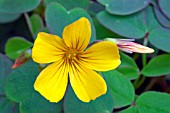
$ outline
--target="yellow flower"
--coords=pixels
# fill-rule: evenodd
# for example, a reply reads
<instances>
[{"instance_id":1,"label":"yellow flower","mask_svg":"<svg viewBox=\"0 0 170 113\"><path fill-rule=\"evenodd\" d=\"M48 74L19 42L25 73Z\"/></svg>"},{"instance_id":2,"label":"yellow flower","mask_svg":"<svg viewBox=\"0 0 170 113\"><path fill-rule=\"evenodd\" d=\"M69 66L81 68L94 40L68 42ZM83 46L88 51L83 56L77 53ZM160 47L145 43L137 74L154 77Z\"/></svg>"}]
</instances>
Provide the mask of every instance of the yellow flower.
<instances>
[{"instance_id":1,"label":"yellow flower","mask_svg":"<svg viewBox=\"0 0 170 113\"><path fill-rule=\"evenodd\" d=\"M100 96L106 93L107 89L106 83L102 77L97 73L92 70L103 71L107 71L116 68L120 63L120 58L118 49L116 45L112 42L104 41L97 43L86 49L90 40L91 34L91 27L90 22L85 18L83 17L71 24L65 27L61 38L58 36L41 32L39 33L37 38L35 41L34 46L32 50L32 57L35 62L42 63L52 63L42 71L37 78L34 84L34 88L43 96L51 102L56 102L60 101L63 97L65 93L68 82L68 77L72 87L74 91L78 98L84 102L88 102L95 99Z\"/></svg>"}]
</instances>

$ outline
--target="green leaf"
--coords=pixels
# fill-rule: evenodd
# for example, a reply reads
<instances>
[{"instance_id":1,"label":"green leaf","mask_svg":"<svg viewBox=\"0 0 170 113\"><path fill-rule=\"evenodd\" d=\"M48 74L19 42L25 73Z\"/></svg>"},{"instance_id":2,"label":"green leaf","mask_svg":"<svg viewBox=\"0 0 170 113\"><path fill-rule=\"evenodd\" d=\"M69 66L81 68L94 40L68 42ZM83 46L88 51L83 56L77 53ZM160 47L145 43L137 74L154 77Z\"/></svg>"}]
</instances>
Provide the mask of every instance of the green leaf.
<instances>
[{"instance_id":1,"label":"green leaf","mask_svg":"<svg viewBox=\"0 0 170 113\"><path fill-rule=\"evenodd\" d=\"M129 80L124 76L120 73L114 70L113 71L103 72L105 79L107 83L108 89L110 90L113 97L115 103L115 107L119 108L120 107L126 106L132 104L133 100L134 102L135 94L133 86Z\"/></svg>"},{"instance_id":2,"label":"green leaf","mask_svg":"<svg viewBox=\"0 0 170 113\"><path fill-rule=\"evenodd\" d=\"M104 10L104 6L94 1L95 2L91 1L90 2L90 6L88 8L88 10L87 10L91 17L95 17L97 13L103 10Z\"/></svg>"},{"instance_id":3,"label":"green leaf","mask_svg":"<svg viewBox=\"0 0 170 113\"><path fill-rule=\"evenodd\" d=\"M7 23L12 22L16 20L20 17L20 14L10 14L4 13L0 13L1 17L0 15L0 23Z\"/></svg>"},{"instance_id":4,"label":"green leaf","mask_svg":"<svg viewBox=\"0 0 170 113\"><path fill-rule=\"evenodd\" d=\"M6 78L10 73L11 71L12 63L9 59L5 58L7 57L1 54L0 55L0 95L5 95L4 90L4 86Z\"/></svg>"},{"instance_id":5,"label":"green leaf","mask_svg":"<svg viewBox=\"0 0 170 113\"><path fill-rule=\"evenodd\" d=\"M169 45L170 39L170 30L169 29L159 28L157 29L156 29L152 31L151 32L149 36L149 42L156 47L161 50L165 51L166 52L170 52L170 43Z\"/></svg>"},{"instance_id":6,"label":"green leaf","mask_svg":"<svg viewBox=\"0 0 170 113\"><path fill-rule=\"evenodd\" d=\"M9 14L13 13L11 14L18 13L22 13L30 11L34 9L39 5L40 1L41 0L12 0L14 1L8 0L0 0L0 13L11 13Z\"/></svg>"},{"instance_id":7,"label":"green leaf","mask_svg":"<svg viewBox=\"0 0 170 113\"><path fill-rule=\"evenodd\" d=\"M87 9L89 5L89 0L45 0L45 4L47 5L53 2L57 2L61 4L63 6L68 10L70 10L74 8L79 7L85 9Z\"/></svg>"},{"instance_id":8,"label":"green leaf","mask_svg":"<svg viewBox=\"0 0 170 113\"><path fill-rule=\"evenodd\" d=\"M117 37L119 36L108 29L104 27L104 26L100 24L96 18L94 18L93 21L95 26L96 32L96 38L98 39L102 39L110 37Z\"/></svg>"},{"instance_id":9,"label":"green leaf","mask_svg":"<svg viewBox=\"0 0 170 113\"><path fill-rule=\"evenodd\" d=\"M64 109L65 113L105 113L107 110L107 113L112 113L114 104L114 101L110 94L110 93L108 90L106 94L100 97L99 97L93 101L89 102L90 103L85 103L79 100L73 91L71 87L69 87L66 94L64 101Z\"/></svg>"},{"instance_id":10,"label":"green leaf","mask_svg":"<svg viewBox=\"0 0 170 113\"><path fill-rule=\"evenodd\" d=\"M38 32L43 32L50 33L48 29L49 28L44 27L44 28L38 30ZM34 37L35 39L37 38L35 37Z\"/></svg>"},{"instance_id":11,"label":"green leaf","mask_svg":"<svg viewBox=\"0 0 170 113\"><path fill-rule=\"evenodd\" d=\"M0 68L1 66L0 70L1 74L0 75L0 113L19 113L18 105L13 102L12 102L5 97L4 87L7 76L10 74L11 70L12 62L8 59L4 55L0 54Z\"/></svg>"},{"instance_id":12,"label":"green leaf","mask_svg":"<svg viewBox=\"0 0 170 113\"><path fill-rule=\"evenodd\" d=\"M42 29L43 29L43 22L40 16L36 14L33 14L30 18L31 31L34 36L35 37L36 37L39 30Z\"/></svg>"},{"instance_id":13,"label":"green leaf","mask_svg":"<svg viewBox=\"0 0 170 113\"><path fill-rule=\"evenodd\" d=\"M161 9L166 16L170 19L170 8L169 10L170 5L170 1L168 0L161 0L158 2Z\"/></svg>"},{"instance_id":14,"label":"green leaf","mask_svg":"<svg viewBox=\"0 0 170 113\"><path fill-rule=\"evenodd\" d=\"M137 98L136 105L137 109L139 113L170 113L170 95L166 93L155 92L151 91L153 92L149 91L151 92L146 92L141 95Z\"/></svg>"},{"instance_id":15,"label":"green leaf","mask_svg":"<svg viewBox=\"0 0 170 113\"><path fill-rule=\"evenodd\" d=\"M119 15L125 15L134 13L139 11L143 9L148 6L151 1L152 0L99 0L97 1L106 6L106 9L109 13Z\"/></svg>"},{"instance_id":16,"label":"green leaf","mask_svg":"<svg viewBox=\"0 0 170 113\"><path fill-rule=\"evenodd\" d=\"M13 37L11 38L7 41L7 42L5 46L5 52L8 57L12 59L15 59L19 57L23 52L31 47L32 47L33 44L32 43L27 41L24 39L20 37Z\"/></svg>"},{"instance_id":17,"label":"green leaf","mask_svg":"<svg viewBox=\"0 0 170 113\"><path fill-rule=\"evenodd\" d=\"M17 107L19 107L16 103L12 102L9 100L5 98L0 98L0 113L19 113L19 108Z\"/></svg>"},{"instance_id":18,"label":"green leaf","mask_svg":"<svg viewBox=\"0 0 170 113\"><path fill-rule=\"evenodd\" d=\"M129 56L121 52L120 51L121 64L116 70L122 74L126 77L131 80L138 78L139 74L139 70L138 67L133 59Z\"/></svg>"},{"instance_id":19,"label":"green leaf","mask_svg":"<svg viewBox=\"0 0 170 113\"><path fill-rule=\"evenodd\" d=\"M146 33L151 31L156 28L160 27L160 26L155 17L153 13L152 7L149 7L144 10L138 13L136 13L132 15L124 16L119 16L110 14L105 11L101 12L97 14L97 18L102 25L114 32L122 36L134 38L139 39L139 38L143 38L146 34Z\"/></svg>"},{"instance_id":20,"label":"green leaf","mask_svg":"<svg viewBox=\"0 0 170 113\"><path fill-rule=\"evenodd\" d=\"M122 67L115 69L130 80L133 80L138 78L139 74L139 70L138 70L134 68L129 66L130 67Z\"/></svg>"},{"instance_id":21,"label":"green leaf","mask_svg":"<svg viewBox=\"0 0 170 113\"><path fill-rule=\"evenodd\" d=\"M62 37L62 34L64 27L82 17L84 17L88 18L91 23L92 31L91 41L94 41L95 39L95 30L92 20L86 11L82 9L78 8L72 9L74 10L66 11L66 9L64 7L57 3L53 3L55 4L48 5L45 13L45 17L47 24L47 25L49 29L52 33L57 35L61 37Z\"/></svg>"},{"instance_id":22,"label":"green leaf","mask_svg":"<svg viewBox=\"0 0 170 113\"><path fill-rule=\"evenodd\" d=\"M126 109L118 113L138 113L136 107L131 106Z\"/></svg>"},{"instance_id":23,"label":"green leaf","mask_svg":"<svg viewBox=\"0 0 170 113\"><path fill-rule=\"evenodd\" d=\"M154 6L154 8L155 14L159 22L165 27L170 28L170 19L167 18L161 11L158 7Z\"/></svg>"},{"instance_id":24,"label":"green leaf","mask_svg":"<svg viewBox=\"0 0 170 113\"><path fill-rule=\"evenodd\" d=\"M150 61L142 70L142 74L149 77L158 76L167 75L165 74L170 74L170 61L169 63L170 59L170 54L163 54L165 55L161 55L157 56Z\"/></svg>"},{"instance_id":25,"label":"green leaf","mask_svg":"<svg viewBox=\"0 0 170 113\"><path fill-rule=\"evenodd\" d=\"M34 93L36 94L31 94L33 95L29 98L33 98L31 99L32 100L28 99L23 102L21 107L20 110L21 113L61 113L62 105L62 101L58 103L52 103L48 101L43 97L41 95Z\"/></svg>"},{"instance_id":26,"label":"green leaf","mask_svg":"<svg viewBox=\"0 0 170 113\"><path fill-rule=\"evenodd\" d=\"M14 69L7 79L6 84L5 91L8 98L16 102L20 102L20 112L23 113L60 113L61 109L61 102L59 103L51 103L42 96L36 91L34 90L33 85L35 80L38 75L38 65L31 60L32 61L30 61L18 68Z\"/></svg>"}]
</instances>

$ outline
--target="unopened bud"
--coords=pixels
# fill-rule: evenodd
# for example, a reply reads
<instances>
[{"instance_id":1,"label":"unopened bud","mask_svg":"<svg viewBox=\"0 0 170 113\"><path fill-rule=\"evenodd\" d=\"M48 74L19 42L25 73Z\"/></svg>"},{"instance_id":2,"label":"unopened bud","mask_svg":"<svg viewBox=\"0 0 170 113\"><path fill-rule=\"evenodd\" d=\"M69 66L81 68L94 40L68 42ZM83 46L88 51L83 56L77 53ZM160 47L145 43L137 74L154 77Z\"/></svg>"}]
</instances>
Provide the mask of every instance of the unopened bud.
<instances>
[{"instance_id":1,"label":"unopened bud","mask_svg":"<svg viewBox=\"0 0 170 113\"><path fill-rule=\"evenodd\" d=\"M20 55L15 61L12 67L12 68L16 68L20 66L26 62L31 58L31 52L32 54L31 49L30 49L28 50L27 50Z\"/></svg>"},{"instance_id":2,"label":"unopened bud","mask_svg":"<svg viewBox=\"0 0 170 113\"><path fill-rule=\"evenodd\" d=\"M132 42L136 40L134 39L117 39L111 38L107 38L104 40L115 42L113 43L117 44L118 48L123 51L129 53L134 53L132 52L141 53L152 53L155 51L153 49L142 45L134 42Z\"/></svg>"}]
</instances>

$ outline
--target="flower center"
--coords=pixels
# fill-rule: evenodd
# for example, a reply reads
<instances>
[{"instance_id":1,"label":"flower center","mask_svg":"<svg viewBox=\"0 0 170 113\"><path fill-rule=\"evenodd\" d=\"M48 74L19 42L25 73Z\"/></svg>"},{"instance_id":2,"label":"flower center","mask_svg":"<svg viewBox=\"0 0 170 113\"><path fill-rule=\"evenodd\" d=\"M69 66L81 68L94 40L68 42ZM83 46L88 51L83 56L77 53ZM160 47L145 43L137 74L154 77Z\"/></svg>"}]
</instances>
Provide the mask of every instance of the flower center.
<instances>
[{"instance_id":1,"label":"flower center","mask_svg":"<svg viewBox=\"0 0 170 113\"><path fill-rule=\"evenodd\" d=\"M76 58L78 51L74 49L70 48L66 53L66 57L70 60L76 59Z\"/></svg>"}]
</instances>

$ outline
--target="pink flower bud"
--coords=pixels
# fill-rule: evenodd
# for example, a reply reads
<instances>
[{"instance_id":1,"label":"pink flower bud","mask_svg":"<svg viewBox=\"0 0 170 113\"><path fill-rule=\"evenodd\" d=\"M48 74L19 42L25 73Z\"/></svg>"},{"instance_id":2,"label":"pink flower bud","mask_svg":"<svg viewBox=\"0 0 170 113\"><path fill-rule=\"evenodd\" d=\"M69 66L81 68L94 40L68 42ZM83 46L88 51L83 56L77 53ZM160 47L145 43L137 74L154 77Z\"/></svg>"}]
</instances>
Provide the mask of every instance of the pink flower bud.
<instances>
[{"instance_id":1,"label":"pink flower bud","mask_svg":"<svg viewBox=\"0 0 170 113\"><path fill-rule=\"evenodd\" d=\"M155 51L153 49L142 45L134 42L132 42L136 39L119 39L107 38L104 40L115 42L113 43L117 44L118 48L123 51L129 53L134 53L132 52L141 53L152 53Z\"/></svg>"},{"instance_id":2,"label":"pink flower bud","mask_svg":"<svg viewBox=\"0 0 170 113\"><path fill-rule=\"evenodd\" d=\"M28 51L23 52L15 61L12 67L12 68L16 68L20 66L26 62L31 58L31 50L26 50Z\"/></svg>"}]
</instances>

